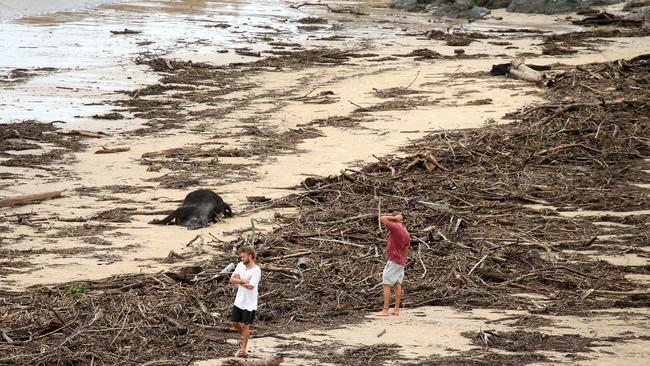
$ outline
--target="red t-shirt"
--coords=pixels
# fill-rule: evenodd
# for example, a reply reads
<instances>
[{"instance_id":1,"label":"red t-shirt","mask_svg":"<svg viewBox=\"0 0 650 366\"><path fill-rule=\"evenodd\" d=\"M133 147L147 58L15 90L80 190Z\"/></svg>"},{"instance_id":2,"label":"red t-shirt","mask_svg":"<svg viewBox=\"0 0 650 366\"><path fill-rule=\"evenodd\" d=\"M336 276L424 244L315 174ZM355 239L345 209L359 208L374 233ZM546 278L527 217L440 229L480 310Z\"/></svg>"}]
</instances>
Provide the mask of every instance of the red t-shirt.
<instances>
[{"instance_id":1,"label":"red t-shirt","mask_svg":"<svg viewBox=\"0 0 650 366\"><path fill-rule=\"evenodd\" d=\"M406 257L410 241L410 235L403 224L395 222L385 222L384 225L388 228L389 232L387 243L387 258L392 261L400 265L406 265Z\"/></svg>"}]
</instances>

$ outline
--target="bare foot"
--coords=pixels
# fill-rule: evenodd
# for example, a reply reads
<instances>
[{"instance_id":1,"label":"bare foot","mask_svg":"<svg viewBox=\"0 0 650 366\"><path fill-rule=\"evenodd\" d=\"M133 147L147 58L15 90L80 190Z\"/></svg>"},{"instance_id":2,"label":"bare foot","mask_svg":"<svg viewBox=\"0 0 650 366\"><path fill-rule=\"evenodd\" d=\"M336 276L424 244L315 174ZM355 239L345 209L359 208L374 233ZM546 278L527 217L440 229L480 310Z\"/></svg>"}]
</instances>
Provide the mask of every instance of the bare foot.
<instances>
[{"instance_id":1,"label":"bare foot","mask_svg":"<svg viewBox=\"0 0 650 366\"><path fill-rule=\"evenodd\" d=\"M384 317L389 315L388 310L386 309L381 311L371 314L373 315L376 316L379 316Z\"/></svg>"},{"instance_id":2,"label":"bare foot","mask_svg":"<svg viewBox=\"0 0 650 366\"><path fill-rule=\"evenodd\" d=\"M247 357L247 355L246 351L242 350L240 350L237 354L238 357L245 358Z\"/></svg>"},{"instance_id":3,"label":"bare foot","mask_svg":"<svg viewBox=\"0 0 650 366\"><path fill-rule=\"evenodd\" d=\"M391 314L391 315L398 316L399 316L400 313L399 310L394 310Z\"/></svg>"}]
</instances>

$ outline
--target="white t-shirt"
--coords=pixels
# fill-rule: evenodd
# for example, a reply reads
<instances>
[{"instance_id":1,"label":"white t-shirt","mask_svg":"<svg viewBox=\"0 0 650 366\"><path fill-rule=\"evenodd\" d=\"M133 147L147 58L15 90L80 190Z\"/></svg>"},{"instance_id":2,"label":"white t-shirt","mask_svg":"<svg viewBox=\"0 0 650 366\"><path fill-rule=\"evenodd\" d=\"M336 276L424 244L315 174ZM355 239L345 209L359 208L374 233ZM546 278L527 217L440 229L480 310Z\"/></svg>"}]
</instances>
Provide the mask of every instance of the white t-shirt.
<instances>
[{"instance_id":1,"label":"white t-shirt","mask_svg":"<svg viewBox=\"0 0 650 366\"><path fill-rule=\"evenodd\" d=\"M238 274L240 279L249 281L249 284L253 286L253 289L248 289L241 285L239 285L235 300L234 305L243 310L252 311L257 310L258 294L258 287L261 277L261 269L257 265L249 270L241 261L235 269L234 273Z\"/></svg>"}]
</instances>

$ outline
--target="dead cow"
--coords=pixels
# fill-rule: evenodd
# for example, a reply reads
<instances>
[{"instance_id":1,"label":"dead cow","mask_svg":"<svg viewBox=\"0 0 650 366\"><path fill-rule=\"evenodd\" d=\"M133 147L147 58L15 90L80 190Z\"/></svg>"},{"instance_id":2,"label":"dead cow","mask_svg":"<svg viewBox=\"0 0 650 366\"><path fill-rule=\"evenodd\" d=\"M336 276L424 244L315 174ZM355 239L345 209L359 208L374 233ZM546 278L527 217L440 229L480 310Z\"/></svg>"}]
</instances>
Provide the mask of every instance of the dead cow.
<instances>
[{"instance_id":1,"label":"dead cow","mask_svg":"<svg viewBox=\"0 0 650 366\"><path fill-rule=\"evenodd\" d=\"M208 189L200 189L188 194L185 198L181 206L168 216L161 220L155 219L149 222L149 224L156 224L165 225L174 224L187 227L188 229L193 230L205 227L216 221L219 216L232 217L232 211L230 206L224 202L222 198L214 192Z\"/></svg>"}]
</instances>

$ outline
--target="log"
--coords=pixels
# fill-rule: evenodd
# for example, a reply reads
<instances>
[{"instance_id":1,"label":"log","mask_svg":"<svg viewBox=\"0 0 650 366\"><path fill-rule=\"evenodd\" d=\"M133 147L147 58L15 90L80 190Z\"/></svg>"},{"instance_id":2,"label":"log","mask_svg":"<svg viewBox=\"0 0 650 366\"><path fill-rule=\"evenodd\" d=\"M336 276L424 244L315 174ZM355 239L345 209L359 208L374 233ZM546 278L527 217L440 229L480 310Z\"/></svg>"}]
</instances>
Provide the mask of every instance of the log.
<instances>
[{"instance_id":1,"label":"log","mask_svg":"<svg viewBox=\"0 0 650 366\"><path fill-rule=\"evenodd\" d=\"M210 278L210 280L220 280L229 276L233 272L236 267L236 263L229 263L226 267L217 274Z\"/></svg>"},{"instance_id":2,"label":"log","mask_svg":"<svg viewBox=\"0 0 650 366\"><path fill-rule=\"evenodd\" d=\"M235 50L235 53L243 56L256 57L261 57L261 53L258 51L239 50Z\"/></svg>"},{"instance_id":3,"label":"log","mask_svg":"<svg viewBox=\"0 0 650 366\"><path fill-rule=\"evenodd\" d=\"M197 151L197 149L193 148L189 148L183 147L181 148L176 148L168 149L152 152L145 153L140 157L145 158L150 158L157 157L174 155L181 154L185 154L192 153Z\"/></svg>"},{"instance_id":4,"label":"log","mask_svg":"<svg viewBox=\"0 0 650 366\"><path fill-rule=\"evenodd\" d=\"M36 201L40 201L55 198L62 197L62 191L50 191L52 192L47 192L35 194L19 196L4 199L0 201L0 207L14 206L17 205L31 202Z\"/></svg>"},{"instance_id":5,"label":"log","mask_svg":"<svg viewBox=\"0 0 650 366\"><path fill-rule=\"evenodd\" d=\"M150 311L154 316L156 318L163 323L165 323L169 327L169 331L177 334L175 335L182 335L187 334L188 330L187 326L175 319L152 309L148 311Z\"/></svg>"},{"instance_id":6,"label":"log","mask_svg":"<svg viewBox=\"0 0 650 366\"><path fill-rule=\"evenodd\" d=\"M125 152L130 150L130 147L126 147L110 148L102 147L102 149L95 151L95 154L107 154L114 153Z\"/></svg>"},{"instance_id":7,"label":"log","mask_svg":"<svg viewBox=\"0 0 650 366\"><path fill-rule=\"evenodd\" d=\"M576 148L580 148L596 153L600 153L600 151L579 143L575 143L571 144L565 144L550 148L545 149L538 152L535 155L539 156L547 154L554 154L562 150Z\"/></svg>"},{"instance_id":8,"label":"log","mask_svg":"<svg viewBox=\"0 0 650 366\"><path fill-rule=\"evenodd\" d=\"M518 79L533 82L538 82L542 80L543 74L529 67L522 62L524 61L520 59L516 59L511 62L511 66L509 71L512 76Z\"/></svg>"},{"instance_id":9,"label":"log","mask_svg":"<svg viewBox=\"0 0 650 366\"><path fill-rule=\"evenodd\" d=\"M247 196L246 198L249 203L261 203L271 201L271 198L270 198L263 196Z\"/></svg>"},{"instance_id":10,"label":"log","mask_svg":"<svg viewBox=\"0 0 650 366\"><path fill-rule=\"evenodd\" d=\"M345 223L351 221L364 219L377 216L374 214L363 214L355 216L341 219L333 221L323 222L316 222L317 224L324 225L332 225L336 224ZM311 236L313 235L309 235L307 236Z\"/></svg>"},{"instance_id":11,"label":"log","mask_svg":"<svg viewBox=\"0 0 650 366\"><path fill-rule=\"evenodd\" d=\"M302 257L298 259L298 266L299 268L304 270L312 266L312 262L309 258L305 257Z\"/></svg>"},{"instance_id":12,"label":"log","mask_svg":"<svg viewBox=\"0 0 650 366\"><path fill-rule=\"evenodd\" d=\"M63 131L57 133L65 135L71 135L87 137L96 138L100 138L104 136L105 134L100 132L96 132L85 130L71 130L67 131Z\"/></svg>"},{"instance_id":13,"label":"log","mask_svg":"<svg viewBox=\"0 0 650 366\"><path fill-rule=\"evenodd\" d=\"M261 265L260 267L263 271L276 272L293 275L298 275L301 274L297 271L293 269L281 267L278 267L270 265Z\"/></svg>"},{"instance_id":14,"label":"log","mask_svg":"<svg viewBox=\"0 0 650 366\"><path fill-rule=\"evenodd\" d=\"M449 170L440 164L437 160L432 154L428 154L424 159L425 159L425 164L424 162L425 167L428 171L432 171L434 167L436 167L444 171L449 171Z\"/></svg>"},{"instance_id":15,"label":"log","mask_svg":"<svg viewBox=\"0 0 650 366\"><path fill-rule=\"evenodd\" d=\"M299 257L310 254L313 252L310 250L306 251L303 251L295 253L282 256L273 257L265 259L264 258L264 262L267 262L279 260L296 257Z\"/></svg>"},{"instance_id":16,"label":"log","mask_svg":"<svg viewBox=\"0 0 650 366\"><path fill-rule=\"evenodd\" d=\"M111 30L110 33L118 35L133 34L139 34L143 32L139 31L138 31L125 28L124 30Z\"/></svg>"},{"instance_id":17,"label":"log","mask_svg":"<svg viewBox=\"0 0 650 366\"><path fill-rule=\"evenodd\" d=\"M627 296L648 295L650 295L650 291L648 290L643 290L623 291L601 290L595 290L594 292L598 294L610 295Z\"/></svg>"},{"instance_id":18,"label":"log","mask_svg":"<svg viewBox=\"0 0 650 366\"><path fill-rule=\"evenodd\" d=\"M312 240L328 242L338 243L352 246L360 248L365 248L366 246L349 242L341 240L333 239L329 239L313 237L309 237L308 239Z\"/></svg>"}]
</instances>

